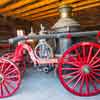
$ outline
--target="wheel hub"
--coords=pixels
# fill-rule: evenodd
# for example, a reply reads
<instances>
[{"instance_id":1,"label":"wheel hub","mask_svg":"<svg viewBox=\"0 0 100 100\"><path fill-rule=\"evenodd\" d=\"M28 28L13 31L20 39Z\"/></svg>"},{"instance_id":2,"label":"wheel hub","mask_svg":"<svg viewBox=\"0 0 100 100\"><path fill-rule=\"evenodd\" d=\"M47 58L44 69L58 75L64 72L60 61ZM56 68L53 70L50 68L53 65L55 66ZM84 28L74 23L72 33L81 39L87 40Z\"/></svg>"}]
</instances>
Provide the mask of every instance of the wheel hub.
<instances>
[{"instance_id":1,"label":"wheel hub","mask_svg":"<svg viewBox=\"0 0 100 100\"><path fill-rule=\"evenodd\" d=\"M82 67L82 71L87 74L90 73L90 69L89 65L83 65Z\"/></svg>"},{"instance_id":2,"label":"wheel hub","mask_svg":"<svg viewBox=\"0 0 100 100\"><path fill-rule=\"evenodd\" d=\"M1 73L0 75L0 83L2 83L4 79L3 75Z\"/></svg>"}]
</instances>

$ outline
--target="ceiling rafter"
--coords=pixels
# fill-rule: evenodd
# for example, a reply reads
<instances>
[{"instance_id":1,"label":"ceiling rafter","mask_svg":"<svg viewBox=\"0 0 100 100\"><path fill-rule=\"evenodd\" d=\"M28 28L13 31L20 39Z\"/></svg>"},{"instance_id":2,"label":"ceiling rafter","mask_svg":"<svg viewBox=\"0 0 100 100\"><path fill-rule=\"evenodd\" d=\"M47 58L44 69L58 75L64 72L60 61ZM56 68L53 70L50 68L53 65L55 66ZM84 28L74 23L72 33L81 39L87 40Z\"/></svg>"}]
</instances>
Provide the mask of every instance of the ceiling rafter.
<instances>
[{"instance_id":1,"label":"ceiling rafter","mask_svg":"<svg viewBox=\"0 0 100 100\"><path fill-rule=\"evenodd\" d=\"M26 11L22 13L16 14L16 16L28 16L33 14L38 13L52 9L55 9L53 8L57 9L59 4L59 2L54 3L56 4L52 4L44 6L40 8L38 8L34 10L35 9L28 11ZM77 1L81 1L79 0L72 0L68 1L65 1L66 4L70 4L76 2Z\"/></svg>"},{"instance_id":2,"label":"ceiling rafter","mask_svg":"<svg viewBox=\"0 0 100 100\"><path fill-rule=\"evenodd\" d=\"M4 5L12 1L10 0L1 0L0 2L0 6Z\"/></svg>"},{"instance_id":3,"label":"ceiling rafter","mask_svg":"<svg viewBox=\"0 0 100 100\"><path fill-rule=\"evenodd\" d=\"M100 3L94 3L96 4L92 3L94 4L84 6L82 7L78 7L74 9L73 10L73 11L77 11L82 10L89 8L100 6ZM34 21L35 20L39 20L43 18L49 17L49 15L43 15L45 16L41 16L31 19ZM55 15L56 16L60 14L57 12L56 13L52 13L51 15Z\"/></svg>"},{"instance_id":4,"label":"ceiling rafter","mask_svg":"<svg viewBox=\"0 0 100 100\"><path fill-rule=\"evenodd\" d=\"M79 2L76 4L72 3L74 4L70 4L73 8L73 11L79 11L77 10L79 9L75 10L74 9L75 8L87 5L88 4L96 3L97 1L98 0L94 0L88 1L90 0L85 0L81 2ZM36 16L37 17L44 13L44 16L46 11L43 11L45 12L41 12L36 14L32 13L34 14L29 16L33 18ZM51 13L52 11L53 10L55 9L51 9ZM57 12L57 8L55 8L56 10ZM28 18L27 15L26 17ZM66 2L65 1L65 3L66 3ZM24 15L24 17L25 17L25 16Z\"/></svg>"},{"instance_id":5,"label":"ceiling rafter","mask_svg":"<svg viewBox=\"0 0 100 100\"><path fill-rule=\"evenodd\" d=\"M49 12L53 12L55 8L56 10L56 12L59 4L59 2L54 3L56 4L52 4L42 7L41 9L39 8L35 9L37 10L31 11L34 13L32 14L30 10L30 16L28 12L27 13L26 11L26 16L25 15L23 16L19 15L21 14L17 15L16 16L16 17L20 17L21 18L25 17L27 18L25 19L32 18L33 18L41 16L44 14L44 16L46 11L47 13L45 14L49 13ZM98 1L96 0L90 0L92 1L88 0L80 1L82 0L77 0L78 1L76 4L76 0L67 1L64 0L64 3L71 5L73 8L76 7L81 7L81 6L93 3L96 3ZM47 12L49 11L47 10L51 10L52 11ZM70 4L71 3L73 4ZM43 8L44 9L42 9L42 8ZM76 11L77 11L77 10L76 9ZM40 12L39 13L39 11L40 11ZM28 13L28 16L27 14ZM15 15L15 14L14 13L14 15ZM22 13L22 15L23 15L23 14Z\"/></svg>"},{"instance_id":6,"label":"ceiling rafter","mask_svg":"<svg viewBox=\"0 0 100 100\"><path fill-rule=\"evenodd\" d=\"M98 0L83 0L83 1L73 4L72 7L76 8L77 7L78 7L89 4L98 2Z\"/></svg>"},{"instance_id":7,"label":"ceiling rafter","mask_svg":"<svg viewBox=\"0 0 100 100\"><path fill-rule=\"evenodd\" d=\"M56 0L57 2L54 2L54 3L49 3L48 5L42 6L41 9L40 8L38 8L34 10L34 13L37 13L37 9L38 9L38 11L42 12L43 10L49 10L55 7L57 12L58 5L59 5L59 1L58 0ZM70 3L73 3L77 1L80 1L80 0L68 0L68 1L66 1L65 3L70 4ZM21 16L19 15L16 16L16 14L14 14L15 17L18 17L21 18ZM9 15L8 13L5 14L6 16ZM27 19L27 18L23 17L24 19ZM37 4L39 6L40 4ZM20 9L20 11L23 11ZM53 12L53 11L50 11L50 12ZM47 13L49 13L48 11ZM26 10L24 9L24 10ZM13 12L12 13L13 14ZM51 0L52 1L52 0ZM53 1L54 1L54 0ZM49 1L50 2L50 1ZM45 3L46 3L46 2ZM43 4L43 3L42 3ZM35 6L34 7L35 7ZM36 11L35 10L36 10ZM37 16L37 15L36 16Z\"/></svg>"},{"instance_id":8,"label":"ceiling rafter","mask_svg":"<svg viewBox=\"0 0 100 100\"><path fill-rule=\"evenodd\" d=\"M44 0L46 1L42 0L38 2L37 3L26 6L22 8L16 10L12 12L13 11L11 11L7 13L4 14L7 15L11 16L11 15L20 13L31 10L31 9L35 9L49 4L54 3L60 1L58 0ZM43 1L44 1L44 2L43 3Z\"/></svg>"},{"instance_id":9,"label":"ceiling rafter","mask_svg":"<svg viewBox=\"0 0 100 100\"><path fill-rule=\"evenodd\" d=\"M29 17L25 17L29 19L35 19L35 17L42 17L42 14L44 16L50 13L49 12L53 12L53 11L56 11L54 13L57 13L57 9L53 9L46 12L42 12L38 14L34 14ZM85 9L92 6L94 6L95 4L91 4L91 6L88 6L86 5L86 6L81 6L81 7L80 6L78 8L75 8L73 9L73 12ZM91 2L91 3L94 3L94 2ZM84 3L81 3L81 4L84 4ZM85 1L86 2L86 1ZM90 3L90 2L89 3ZM79 3L78 4L79 4ZM89 4L88 4L89 5ZM50 14L51 14L51 13Z\"/></svg>"},{"instance_id":10,"label":"ceiling rafter","mask_svg":"<svg viewBox=\"0 0 100 100\"><path fill-rule=\"evenodd\" d=\"M28 18L35 18L40 16L47 15L53 13L55 13L59 10L55 9L51 9L53 10L49 10L45 12L39 14L33 15L29 17L25 17Z\"/></svg>"},{"instance_id":11,"label":"ceiling rafter","mask_svg":"<svg viewBox=\"0 0 100 100\"><path fill-rule=\"evenodd\" d=\"M23 13L17 14L17 16L25 17L26 16L30 16L30 15L42 12L52 9L56 9L57 8L59 3L58 2L50 5L49 5L39 8L38 8L34 10L34 9L30 11Z\"/></svg>"},{"instance_id":12,"label":"ceiling rafter","mask_svg":"<svg viewBox=\"0 0 100 100\"><path fill-rule=\"evenodd\" d=\"M76 8L72 11L77 11L89 8L100 6L100 2L96 2L96 3L91 4L81 7Z\"/></svg>"},{"instance_id":13,"label":"ceiling rafter","mask_svg":"<svg viewBox=\"0 0 100 100\"><path fill-rule=\"evenodd\" d=\"M29 10L33 11L34 12L36 10L40 8L37 8L37 5L38 5L38 7L39 7L40 4L41 8L45 9L46 10L46 9L49 9L49 7L54 8L56 7L57 8L59 4L59 0L43 0L43 1L41 1L40 3L37 4L35 4L23 8L25 8L20 9L13 12L8 12L8 13L5 13L6 16L10 16L13 15L13 14L17 16L21 15L21 14L24 14L24 12L28 13L29 12L30 13L30 11ZM67 1L66 0L63 0L65 3L70 4L73 3L77 1L77 2L81 0L67 0ZM46 4L46 2L48 2L48 4L43 6L41 4L43 4L43 3ZM52 1L55 2L53 5ZM46 8L43 8L44 7L46 6ZM49 2L51 2L50 4ZM56 4L54 5L54 4ZM37 8L37 9L36 9ZM41 10L40 10L41 11ZM42 11L43 11L43 10ZM38 12L38 11L37 11ZM32 13L31 13L32 14Z\"/></svg>"},{"instance_id":14,"label":"ceiling rafter","mask_svg":"<svg viewBox=\"0 0 100 100\"><path fill-rule=\"evenodd\" d=\"M8 12L9 11L20 7L32 2L35 2L37 0L21 0L17 2L9 5L3 8L0 8L0 13ZM2 1L3 1L4 0L2 0Z\"/></svg>"},{"instance_id":15,"label":"ceiling rafter","mask_svg":"<svg viewBox=\"0 0 100 100\"><path fill-rule=\"evenodd\" d=\"M48 15L46 15L39 17L31 19L32 21L44 19L44 18L57 16L59 15L58 11L57 13L53 13ZM28 20L29 20L29 19L28 18Z\"/></svg>"}]
</instances>

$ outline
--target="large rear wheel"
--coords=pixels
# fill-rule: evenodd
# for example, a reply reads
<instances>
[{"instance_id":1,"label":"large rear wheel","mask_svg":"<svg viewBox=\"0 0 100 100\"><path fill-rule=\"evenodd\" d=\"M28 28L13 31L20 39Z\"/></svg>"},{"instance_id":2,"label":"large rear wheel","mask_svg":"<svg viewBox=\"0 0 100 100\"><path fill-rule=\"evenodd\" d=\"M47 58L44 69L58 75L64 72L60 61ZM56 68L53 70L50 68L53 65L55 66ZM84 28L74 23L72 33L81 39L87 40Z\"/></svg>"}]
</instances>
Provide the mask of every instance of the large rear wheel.
<instances>
[{"instance_id":1,"label":"large rear wheel","mask_svg":"<svg viewBox=\"0 0 100 100\"><path fill-rule=\"evenodd\" d=\"M100 45L95 43L87 42L81 42L83 43L79 43L74 45L70 48L67 50L66 51L61 58L58 70L59 71L59 75L58 73L61 82L65 88L66 89L72 93L79 96L90 96L95 95L99 93L100 93Z\"/></svg>"}]
</instances>

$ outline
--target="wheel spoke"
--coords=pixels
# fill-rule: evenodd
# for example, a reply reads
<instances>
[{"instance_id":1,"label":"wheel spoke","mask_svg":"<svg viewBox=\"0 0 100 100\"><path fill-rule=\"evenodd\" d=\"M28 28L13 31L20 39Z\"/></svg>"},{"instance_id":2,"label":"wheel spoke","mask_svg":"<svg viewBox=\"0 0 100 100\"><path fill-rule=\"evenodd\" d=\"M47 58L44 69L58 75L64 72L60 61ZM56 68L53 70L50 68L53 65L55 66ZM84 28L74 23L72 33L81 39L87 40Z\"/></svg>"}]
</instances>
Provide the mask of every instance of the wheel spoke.
<instances>
[{"instance_id":1,"label":"wheel spoke","mask_svg":"<svg viewBox=\"0 0 100 100\"><path fill-rule=\"evenodd\" d=\"M73 56L71 56L67 59L69 59L75 63L79 65L80 65L80 62Z\"/></svg>"},{"instance_id":2,"label":"wheel spoke","mask_svg":"<svg viewBox=\"0 0 100 100\"><path fill-rule=\"evenodd\" d=\"M64 60L63 64L67 64L77 67L81 67L79 65L74 62L67 61L65 62Z\"/></svg>"},{"instance_id":3,"label":"wheel spoke","mask_svg":"<svg viewBox=\"0 0 100 100\"><path fill-rule=\"evenodd\" d=\"M79 68L62 68L62 70L79 70Z\"/></svg>"},{"instance_id":4,"label":"wheel spoke","mask_svg":"<svg viewBox=\"0 0 100 100\"><path fill-rule=\"evenodd\" d=\"M10 92L4 82L3 85L7 93L9 94Z\"/></svg>"},{"instance_id":5,"label":"wheel spoke","mask_svg":"<svg viewBox=\"0 0 100 100\"><path fill-rule=\"evenodd\" d=\"M11 66L11 63L5 70L3 73L5 74L7 72Z\"/></svg>"},{"instance_id":6,"label":"wheel spoke","mask_svg":"<svg viewBox=\"0 0 100 100\"><path fill-rule=\"evenodd\" d=\"M92 58L89 63L90 64L91 64L100 51L100 49L99 49Z\"/></svg>"},{"instance_id":7,"label":"wheel spoke","mask_svg":"<svg viewBox=\"0 0 100 100\"><path fill-rule=\"evenodd\" d=\"M16 69L12 69L14 70L7 72L9 73L4 74L7 76L12 73L16 71Z\"/></svg>"},{"instance_id":8,"label":"wheel spoke","mask_svg":"<svg viewBox=\"0 0 100 100\"><path fill-rule=\"evenodd\" d=\"M7 84L10 88L15 89L14 85L13 87L6 79L5 84Z\"/></svg>"},{"instance_id":9,"label":"wheel spoke","mask_svg":"<svg viewBox=\"0 0 100 100\"><path fill-rule=\"evenodd\" d=\"M85 81L86 79L86 94L89 94L90 90L89 89L89 82L87 74L85 77L86 77Z\"/></svg>"},{"instance_id":10,"label":"wheel spoke","mask_svg":"<svg viewBox=\"0 0 100 100\"><path fill-rule=\"evenodd\" d=\"M8 82L14 82L14 84L17 84L18 82L18 78L16 79L7 78L5 79L10 81Z\"/></svg>"},{"instance_id":11,"label":"wheel spoke","mask_svg":"<svg viewBox=\"0 0 100 100\"><path fill-rule=\"evenodd\" d=\"M100 80L95 77L93 73L91 73L91 77L98 83L100 84Z\"/></svg>"},{"instance_id":12,"label":"wheel spoke","mask_svg":"<svg viewBox=\"0 0 100 100\"><path fill-rule=\"evenodd\" d=\"M4 95L2 83L0 86L1 94L2 97Z\"/></svg>"},{"instance_id":13,"label":"wheel spoke","mask_svg":"<svg viewBox=\"0 0 100 100\"><path fill-rule=\"evenodd\" d=\"M78 57L79 61L82 62L82 58L81 58L80 54L76 48L75 51L75 52Z\"/></svg>"},{"instance_id":14,"label":"wheel spoke","mask_svg":"<svg viewBox=\"0 0 100 100\"><path fill-rule=\"evenodd\" d=\"M100 63L99 65L92 66L93 69L96 68L100 67Z\"/></svg>"},{"instance_id":15,"label":"wheel spoke","mask_svg":"<svg viewBox=\"0 0 100 100\"><path fill-rule=\"evenodd\" d=\"M97 90L97 89L96 85L94 81L91 77L91 76L90 74L89 79L92 84L95 91Z\"/></svg>"},{"instance_id":16,"label":"wheel spoke","mask_svg":"<svg viewBox=\"0 0 100 100\"><path fill-rule=\"evenodd\" d=\"M82 45L82 49L83 55L83 61L86 62L86 54L85 47L86 46Z\"/></svg>"},{"instance_id":17,"label":"wheel spoke","mask_svg":"<svg viewBox=\"0 0 100 100\"><path fill-rule=\"evenodd\" d=\"M92 53L93 46L91 46L89 50L89 53L87 59L87 63L90 61Z\"/></svg>"},{"instance_id":18,"label":"wheel spoke","mask_svg":"<svg viewBox=\"0 0 100 100\"><path fill-rule=\"evenodd\" d=\"M82 80L79 88L79 92L82 93L83 86L85 81L84 77L83 75Z\"/></svg>"},{"instance_id":19,"label":"wheel spoke","mask_svg":"<svg viewBox=\"0 0 100 100\"><path fill-rule=\"evenodd\" d=\"M92 73L97 76L100 76L100 74L97 73L93 71Z\"/></svg>"},{"instance_id":20,"label":"wheel spoke","mask_svg":"<svg viewBox=\"0 0 100 100\"><path fill-rule=\"evenodd\" d=\"M17 78L19 76L15 75L12 75L14 76L9 76L5 77L6 79Z\"/></svg>"},{"instance_id":21,"label":"wheel spoke","mask_svg":"<svg viewBox=\"0 0 100 100\"><path fill-rule=\"evenodd\" d=\"M100 60L100 58L98 59L91 64L92 66L99 62Z\"/></svg>"},{"instance_id":22,"label":"wheel spoke","mask_svg":"<svg viewBox=\"0 0 100 100\"><path fill-rule=\"evenodd\" d=\"M61 76L65 79L69 77L69 76L73 76L72 77L79 73L79 71L75 71L75 72L68 73L67 75L63 75Z\"/></svg>"},{"instance_id":23,"label":"wheel spoke","mask_svg":"<svg viewBox=\"0 0 100 100\"><path fill-rule=\"evenodd\" d=\"M95 73L96 72L100 72L100 69L93 69Z\"/></svg>"},{"instance_id":24,"label":"wheel spoke","mask_svg":"<svg viewBox=\"0 0 100 100\"><path fill-rule=\"evenodd\" d=\"M81 74L79 73L75 76L74 76L66 82L67 86L69 84Z\"/></svg>"},{"instance_id":25,"label":"wheel spoke","mask_svg":"<svg viewBox=\"0 0 100 100\"><path fill-rule=\"evenodd\" d=\"M16 75L12 75L14 76L8 76L4 78L7 79L10 80L8 79L18 78L18 76Z\"/></svg>"},{"instance_id":26,"label":"wheel spoke","mask_svg":"<svg viewBox=\"0 0 100 100\"><path fill-rule=\"evenodd\" d=\"M82 73L79 78L77 80L72 88L72 89L76 89L75 88L81 79L82 77Z\"/></svg>"}]
</instances>

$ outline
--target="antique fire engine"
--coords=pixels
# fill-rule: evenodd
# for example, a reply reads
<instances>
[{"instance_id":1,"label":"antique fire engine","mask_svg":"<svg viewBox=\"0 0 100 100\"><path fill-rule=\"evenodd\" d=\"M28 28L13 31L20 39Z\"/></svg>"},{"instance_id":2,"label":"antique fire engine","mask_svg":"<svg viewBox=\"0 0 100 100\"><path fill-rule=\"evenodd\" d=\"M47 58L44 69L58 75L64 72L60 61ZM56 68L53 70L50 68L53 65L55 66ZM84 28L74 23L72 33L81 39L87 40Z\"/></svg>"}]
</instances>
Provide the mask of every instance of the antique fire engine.
<instances>
[{"instance_id":1,"label":"antique fire engine","mask_svg":"<svg viewBox=\"0 0 100 100\"><path fill-rule=\"evenodd\" d=\"M53 26L52 31L46 31L49 33L45 35L45 31L43 26L41 24L41 30L39 35L35 34L27 36L21 35L23 36L19 36L6 40L0 41L0 43L7 42L10 44L18 43L14 51L9 54L3 55L0 59L0 98L4 98L12 95L16 92L20 85L22 77L26 68L26 65L24 61L26 60L24 53L26 53L23 51L27 51L31 61L32 61L34 65L43 65L42 67L45 72L48 72L48 68L52 65L58 65L57 68L57 72L59 79L64 87L65 89L78 96L90 96L98 94L100 94L100 44L95 42L84 42L74 43L72 46L72 41L74 41L70 39L73 38L87 36L87 38L91 35L95 35L98 39L100 36L100 31L95 31L77 32L80 26L76 21L69 17L69 13L71 10L71 8L65 5L62 5L59 10L61 13L61 17L59 21ZM55 52L53 55L53 52L51 48L48 44L46 40L47 39L57 39L58 42L59 40L59 45L55 48L60 50L56 53L61 54L59 55L61 56L57 57ZM39 40L38 44L37 45L34 50L28 42L28 41L32 39L35 40ZM54 70L57 67L53 66Z\"/></svg>"}]
</instances>

